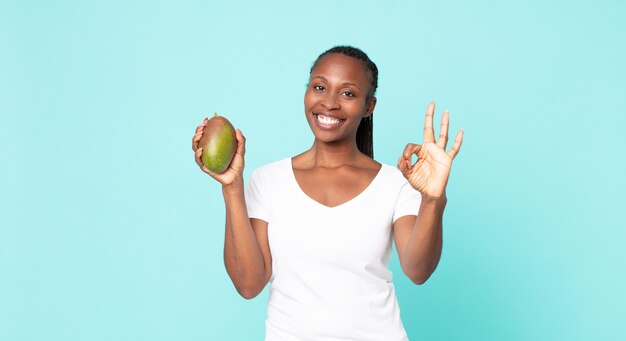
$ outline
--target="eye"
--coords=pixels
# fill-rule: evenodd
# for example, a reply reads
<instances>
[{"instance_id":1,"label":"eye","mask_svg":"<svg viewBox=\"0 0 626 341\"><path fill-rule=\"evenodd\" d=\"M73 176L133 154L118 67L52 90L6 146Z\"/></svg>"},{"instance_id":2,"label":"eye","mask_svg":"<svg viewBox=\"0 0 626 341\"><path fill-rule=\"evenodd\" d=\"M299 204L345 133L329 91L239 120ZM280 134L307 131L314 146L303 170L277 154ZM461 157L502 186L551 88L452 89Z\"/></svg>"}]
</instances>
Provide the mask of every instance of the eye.
<instances>
[{"instance_id":1,"label":"eye","mask_svg":"<svg viewBox=\"0 0 626 341\"><path fill-rule=\"evenodd\" d=\"M355 97L355 94L353 92L349 91L346 91L342 93L348 97Z\"/></svg>"},{"instance_id":2,"label":"eye","mask_svg":"<svg viewBox=\"0 0 626 341\"><path fill-rule=\"evenodd\" d=\"M325 90L323 86L321 85L315 85L314 84L313 89L319 91L323 91Z\"/></svg>"}]
</instances>

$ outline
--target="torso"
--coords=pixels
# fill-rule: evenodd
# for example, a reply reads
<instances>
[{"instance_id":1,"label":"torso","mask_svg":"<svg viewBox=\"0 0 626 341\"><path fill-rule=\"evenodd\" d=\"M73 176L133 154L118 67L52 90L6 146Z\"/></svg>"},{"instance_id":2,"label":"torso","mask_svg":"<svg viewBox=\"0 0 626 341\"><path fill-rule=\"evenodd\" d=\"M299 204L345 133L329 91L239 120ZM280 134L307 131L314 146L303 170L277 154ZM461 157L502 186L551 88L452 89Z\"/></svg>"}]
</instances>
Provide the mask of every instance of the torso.
<instances>
[{"instance_id":1,"label":"torso","mask_svg":"<svg viewBox=\"0 0 626 341\"><path fill-rule=\"evenodd\" d=\"M332 207L338 206L351 200L356 197L370 185L382 167L380 163L366 157L360 159L352 165L344 165L332 168L316 166L313 160L309 157L305 153L292 158L293 173L302 191L312 199L325 206Z\"/></svg>"},{"instance_id":2,"label":"torso","mask_svg":"<svg viewBox=\"0 0 626 341\"><path fill-rule=\"evenodd\" d=\"M300 340L307 339L344 340L351 336L356 340L407 340L393 283L393 275L388 266L392 251L394 218L409 214L417 214L420 202L409 193L414 191L396 168L370 160L364 163L350 162L338 167L314 167L297 158L282 159L262 167L253 173L246 200L250 217L268 221L268 244L272 257L272 275L270 282L266 326L266 340ZM335 198L329 193L338 193L341 197Z\"/></svg>"}]
</instances>

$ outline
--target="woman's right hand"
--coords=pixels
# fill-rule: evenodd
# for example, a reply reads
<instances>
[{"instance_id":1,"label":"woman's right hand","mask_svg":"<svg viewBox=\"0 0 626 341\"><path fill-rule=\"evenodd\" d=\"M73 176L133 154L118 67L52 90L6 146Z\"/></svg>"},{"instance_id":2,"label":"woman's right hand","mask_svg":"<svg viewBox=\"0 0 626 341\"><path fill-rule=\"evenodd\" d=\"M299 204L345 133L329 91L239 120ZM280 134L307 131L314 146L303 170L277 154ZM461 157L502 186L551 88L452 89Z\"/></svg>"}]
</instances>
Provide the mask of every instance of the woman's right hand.
<instances>
[{"instance_id":1,"label":"woman's right hand","mask_svg":"<svg viewBox=\"0 0 626 341\"><path fill-rule=\"evenodd\" d=\"M202 124L197 127L196 132L192 139L192 148L195 153L195 160L202 171L208 174L213 178L222 184L223 187L234 186L238 184L243 184L243 176L245 148L245 138L240 130L236 128L236 136L238 144L236 152L228 168L222 173L215 173L209 170L201 161L202 149L197 145L202 136L205 125L209 118L205 118L202 123Z\"/></svg>"}]
</instances>

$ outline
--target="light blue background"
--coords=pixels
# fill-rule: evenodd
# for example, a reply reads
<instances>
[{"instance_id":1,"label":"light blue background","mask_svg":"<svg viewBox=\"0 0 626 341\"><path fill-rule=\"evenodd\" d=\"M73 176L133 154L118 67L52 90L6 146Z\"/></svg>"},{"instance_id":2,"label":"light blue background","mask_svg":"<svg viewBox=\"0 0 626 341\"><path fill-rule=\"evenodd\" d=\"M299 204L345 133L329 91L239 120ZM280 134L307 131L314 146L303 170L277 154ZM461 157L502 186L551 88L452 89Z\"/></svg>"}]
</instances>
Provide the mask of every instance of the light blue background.
<instances>
[{"instance_id":1,"label":"light blue background","mask_svg":"<svg viewBox=\"0 0 626 341\"><path fill-rule=\"evenodd\" d=\"M267 290L250 302L238 296L223 266L224 208L219 185L197 169L190 146L196 125L216 111L228 117L248 138L246 177L257 166L302 152L312 144L312 136L303 115L303 96L309 68L319 52L343 42L363 48L381 69L374 131L376 160L393 165L406 143L422 141L423 114L430 99L437 103L437 123L444 109L451 110L451 134L464 127L466 139L453 167L444 222L444 250L438 269L424 286L415 286L401 273L395 252L391 264L404 323L411 340L626 340L626 273L623 146L626 110L626 5L624 1L435 1L427 2L361 1L275 2L139 1L1 1L0 10L0 340L263 340Z\"/></svg>"}]
</instances>

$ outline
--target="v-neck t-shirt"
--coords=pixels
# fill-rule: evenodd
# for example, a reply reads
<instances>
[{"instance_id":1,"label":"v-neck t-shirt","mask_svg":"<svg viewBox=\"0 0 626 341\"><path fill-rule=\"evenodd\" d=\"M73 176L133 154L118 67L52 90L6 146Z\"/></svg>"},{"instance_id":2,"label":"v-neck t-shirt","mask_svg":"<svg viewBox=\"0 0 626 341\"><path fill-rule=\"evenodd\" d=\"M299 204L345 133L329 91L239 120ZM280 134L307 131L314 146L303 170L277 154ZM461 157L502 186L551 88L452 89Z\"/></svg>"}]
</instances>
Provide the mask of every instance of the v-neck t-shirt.
<instances>
[{"instance_id":1,"label":"v-neck t-shirt","mask_svg":"<svg viewBox=\"0 0 626 341\"><path fill-rule=\"evenodd\" d=\"M392 249L392 225L399 217L418 214L421 196L395 167L384 164L370 184L355 197L337 206L331 207L321 204L304 193L295 178L290 157L260 167L253 171L244 192L249 216L268 222L268 236L272 259L272 265L266 323L266 341L299 340L341 341L352 340L401 341L408 340L401 318L391 272L388 267Z\"/></svg>"}]
</instances>

